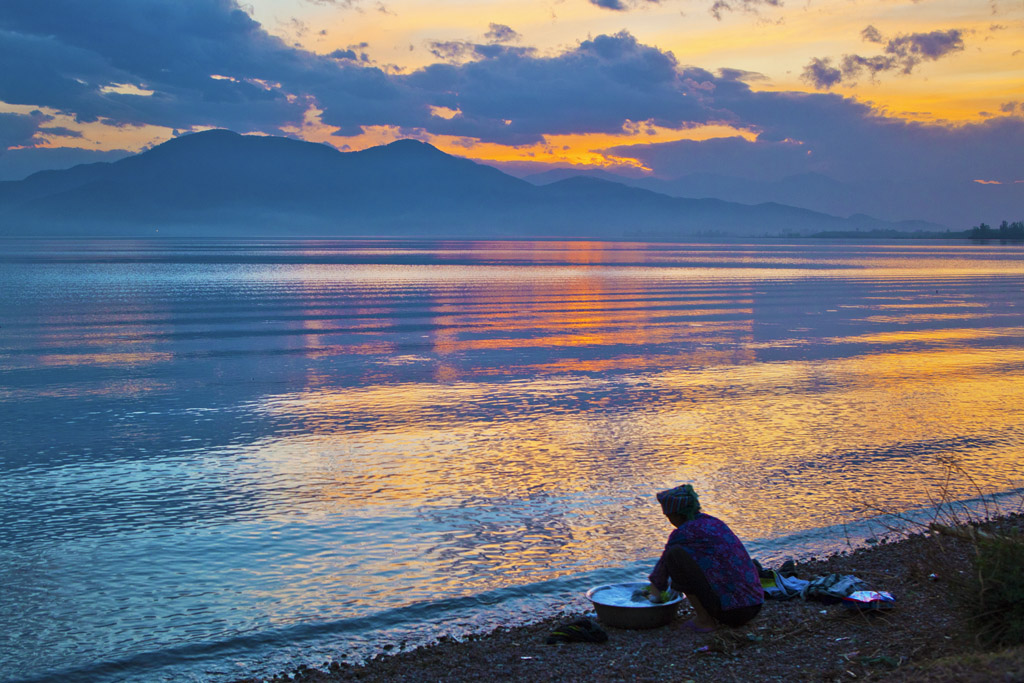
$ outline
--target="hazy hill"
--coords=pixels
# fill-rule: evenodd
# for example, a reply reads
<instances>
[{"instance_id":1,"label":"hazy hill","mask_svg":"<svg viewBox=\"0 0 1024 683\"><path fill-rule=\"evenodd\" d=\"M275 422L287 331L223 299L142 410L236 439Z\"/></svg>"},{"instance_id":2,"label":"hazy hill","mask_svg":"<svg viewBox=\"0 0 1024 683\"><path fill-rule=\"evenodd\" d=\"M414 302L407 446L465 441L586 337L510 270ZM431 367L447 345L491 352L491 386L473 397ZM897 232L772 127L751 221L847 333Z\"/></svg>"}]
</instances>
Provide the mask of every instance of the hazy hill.
<instances>
[{"instance_id":1,"label":"hazy hill","mask_svg":"<svg viewBox=\"0 0 1024 683\"><path fill-rule=\"evenodd\" d=\"M38 173L22 181L0 183L0 235L149 235L153 234L208 235L326 236L419 235L427 237L545 237L666 238L715 233L762 235L784 231L863 230L900 228L865 216L843 218L774 203L749 205L713 199L683 199L600 179L573 177L540 187L475 162L446 154L427 144L410 140L345 154L325 145L275 137L247 136L219 130L179 137L138 155L115 162L79 166L68 170Z\"/></svg>"},{"instance_id":2,"label":"hazy hill","mask_svg":"<svg viewBox=\"0 0 1024 683\"><path fill-rule=\"evenodd\" d=\"M1007 216L1019 215L1024 204L1024 184L986 184L959 180L942 182L935 179L911 178L895 181L885 177L858 183L842 182L823 174L810 172L787 176L776 180L762 180L709 173L692 173L675 178L629 177L593 169L583 170L560 168L523 177L533 184L544 185L577 175L598 178L681 198L713 198L744 204L779 203L837 216L868 214L890 221L913 219L908 225L920 223L930 230L949 228L963 230L983 220L997 222Z\"/></svg>"}]
</instances>

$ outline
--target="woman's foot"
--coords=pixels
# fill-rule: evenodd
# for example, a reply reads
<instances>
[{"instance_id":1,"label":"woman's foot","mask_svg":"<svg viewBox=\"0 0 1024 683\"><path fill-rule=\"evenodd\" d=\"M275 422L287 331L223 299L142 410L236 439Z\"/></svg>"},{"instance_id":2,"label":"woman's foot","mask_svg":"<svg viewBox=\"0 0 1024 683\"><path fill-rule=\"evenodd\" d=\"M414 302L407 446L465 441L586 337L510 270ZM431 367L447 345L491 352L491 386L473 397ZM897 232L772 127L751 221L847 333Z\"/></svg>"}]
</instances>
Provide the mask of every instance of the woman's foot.
<instances>
[{"instance_id":1,"label":"woman's foot","mask_svg":"<svg viewBox=\"0 0 1024 683\"><path fill-rule=\"evenodd\" d=\"M683 623L682 629L696 633L709 633L716 630L716 624L713 623L709 624L703 623L694 618Z\"/></svg>"}]
</instances>

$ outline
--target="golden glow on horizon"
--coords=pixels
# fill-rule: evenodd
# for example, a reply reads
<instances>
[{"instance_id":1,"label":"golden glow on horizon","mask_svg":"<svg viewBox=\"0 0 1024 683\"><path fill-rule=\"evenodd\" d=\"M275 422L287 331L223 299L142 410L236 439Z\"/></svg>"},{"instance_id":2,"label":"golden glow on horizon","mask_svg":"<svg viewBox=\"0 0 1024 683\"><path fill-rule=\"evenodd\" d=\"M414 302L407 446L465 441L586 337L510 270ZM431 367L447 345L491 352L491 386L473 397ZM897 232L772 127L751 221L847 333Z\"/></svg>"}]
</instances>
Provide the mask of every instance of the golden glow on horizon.
<instances>
[{"instance_id":1,"label":"golden glow on horizon","mask_svg":"<svg viewBox=\"0 0 1024 683\"><path fill-rule=\"evenodd\" d=\"M431 144L444 152L482 162L513 162L601 168L633 169L639 171L650 171L639 160L628 156L622 149L635 144L645 145L683 140L700 141L723 137L741 137L752 142L757 137L753 132L724 125L709 125L677 130L641 123L628 122L621 134L589 133L545 136L544 141L530 145L513 146L484 142L457 136L434 135L418 131L415 137ZM323 124L320 118L322 111L310 107L302 125L284 129L289 133L298 135L306 140L324 143L345 151L356 151L410 137L409 133L397 127L387 126L364 127L362 135L348 137L335 136L338 128ZM448 118L458 115L444 108L437 108ZM611 153L610 148L620 148L618 154Z\"/></svg>"}]
</instances>

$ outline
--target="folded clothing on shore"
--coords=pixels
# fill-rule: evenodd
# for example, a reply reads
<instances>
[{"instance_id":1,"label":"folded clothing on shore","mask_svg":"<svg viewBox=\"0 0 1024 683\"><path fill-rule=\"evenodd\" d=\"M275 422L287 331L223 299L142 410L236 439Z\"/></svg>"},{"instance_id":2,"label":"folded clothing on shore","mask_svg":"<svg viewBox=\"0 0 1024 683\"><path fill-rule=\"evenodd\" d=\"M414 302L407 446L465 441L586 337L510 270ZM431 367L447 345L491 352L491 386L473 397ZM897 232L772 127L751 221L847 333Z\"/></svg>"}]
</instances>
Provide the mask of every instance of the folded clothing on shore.
<instances>
[{"instance_id":1,"label":"folded clothing on shore","mask_svg":"<svg viewBox=\"0 0 1024 683\"><path fill-rule=\"evenodd\" d=\"M882 591L863 590L859 591L855 591L842 599L843 604L849 608L863 611L867 610L890 609L894 607L895 599L888 591Z\"/></svg>"},{"instance_id":2,"label":"folded clothing on shore","mask_svg":"<svg viewBox=\"0 0 1024 683\"><path fill-rule=\"evenodd\" d=\"M767 577L761 577L762 590L763 588L766 598L782 600L790 599L801 595L811 582L806 580L800 579L794 576L785 576L778 571L770 570Z\"/></svg>"},{"instance_id":3,"label":"folded clothing on shore","mask_svg":"<svg viewBox=\"0 0 1024 683\"><path fill-rule=\"evenodd\" d=\"M790 560L778 570L765 569L754 560L766 598L780 600L791 599L799 596L806 600L812 600L832 604L843 602L860 609L883 609L892 607L895 600L891 594L883 591L872 591L863 580L854 575L846 575L835 573L806 580L795 577L795 566Z\"/></svg>"},{"instance_id":4,"label":"folded clothing on shore","mask_svg":"<svg viewBox=\"0 0 1024 683\"><path fill-rule=\"evenodd\" d=\"M559 627L553 631L546 641L547 644L574 642L587 642L602 643L608 641L608 635L602 628L588 619L584 618Z\"/></svg>"}]
</instances>

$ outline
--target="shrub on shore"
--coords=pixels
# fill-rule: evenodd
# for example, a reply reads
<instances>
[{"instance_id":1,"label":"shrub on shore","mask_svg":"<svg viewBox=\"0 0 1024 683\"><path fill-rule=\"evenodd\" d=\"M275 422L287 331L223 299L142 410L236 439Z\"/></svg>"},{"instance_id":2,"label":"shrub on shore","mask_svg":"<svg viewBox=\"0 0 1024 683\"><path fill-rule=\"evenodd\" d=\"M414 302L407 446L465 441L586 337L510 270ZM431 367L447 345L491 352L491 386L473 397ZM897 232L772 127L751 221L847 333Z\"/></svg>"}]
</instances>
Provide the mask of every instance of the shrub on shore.
<instances>
[{"instance_id":1,"label":"shrub on shore","mask_svg":"<svg viewBox=\"0 0 1024 683\"><path fill-rule=\"evenodd\" d=\"M971 239L982 240L994 239L1020 241L1018 240L1024 240L1024 221L1016 221L1009 224L1005 219L1000 225L998 229L994 229L990 226L983 222L978 225L971 228L970 233Z\"/></svg>"},{"instance_id":2,"label":"shrub on shore","mask_svg":"<svg viewBox=\"0 0 1024 683\"><path fill-rule=\"evenodd\" d=\"M1016 511L1008 510L999 504L994 494L982 488L955 455L938 456L937 461L944 473L934 505L935 515L927 528L936 535L928 565L937 568L948 577L958 576L943 549L942 537L950 537L969 541L972 559L971 571L961 580L953 579L950 590L966 605L979 645L986 648L1012 647L1024 644L1024 533L1021 526L1024 497L1020 497ZM959 500L965 490L974 491L976 505L973 509ZM1024 491L1009 480L1001 489ZM908 521L899 513L888 512L891 516Z\"/></svg>"},{"instance_id":3,"label":"shrub on shore","mask_svg":"<svg viewBox=\"0 0 1024 683\"><path fill-rule=\"evenodd\" d=\"M973 616L981 643L993 647L1024 644L1024 539L1019 532L1009 536L975 536L975 573L972 592L977 601L977 610Z\"/></svg>"}]
</instances>

